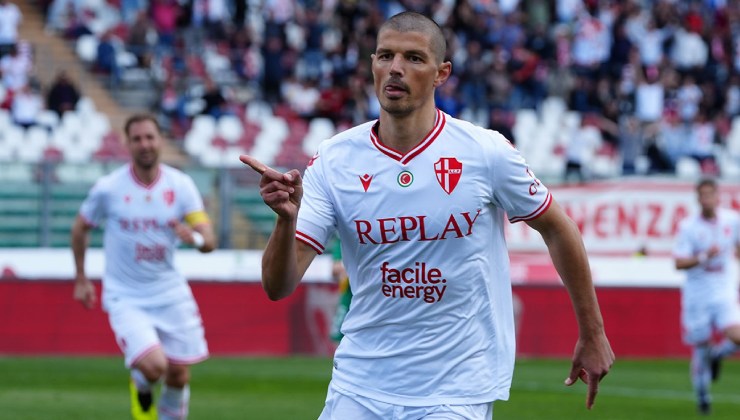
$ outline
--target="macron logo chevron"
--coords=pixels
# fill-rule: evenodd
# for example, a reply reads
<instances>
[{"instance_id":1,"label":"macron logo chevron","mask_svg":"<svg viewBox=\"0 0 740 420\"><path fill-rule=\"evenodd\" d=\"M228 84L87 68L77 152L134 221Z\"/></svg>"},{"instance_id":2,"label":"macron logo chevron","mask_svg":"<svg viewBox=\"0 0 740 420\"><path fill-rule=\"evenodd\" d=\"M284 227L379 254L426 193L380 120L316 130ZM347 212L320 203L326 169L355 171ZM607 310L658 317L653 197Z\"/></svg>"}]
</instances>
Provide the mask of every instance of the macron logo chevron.
<instances>
[{"instance_id":1,"label":"macron logo chevron","mask_svg":"<svg viewBox=\"0 0 740 420\"><path fill-rule=\"evenodd\" d=\"M373 176L368 174L363 174L365 175L359 176L360 179L365 192L367 192L368 189L372 180Z\"/></svg>"}]
</instances>

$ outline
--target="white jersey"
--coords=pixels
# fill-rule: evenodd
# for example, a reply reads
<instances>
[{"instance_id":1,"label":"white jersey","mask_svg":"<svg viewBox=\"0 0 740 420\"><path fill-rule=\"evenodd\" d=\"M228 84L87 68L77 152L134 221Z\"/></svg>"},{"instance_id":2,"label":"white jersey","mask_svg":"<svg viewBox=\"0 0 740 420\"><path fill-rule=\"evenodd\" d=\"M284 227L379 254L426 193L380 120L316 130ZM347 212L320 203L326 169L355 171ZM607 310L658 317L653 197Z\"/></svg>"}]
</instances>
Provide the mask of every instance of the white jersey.
<instances>
[{"instance_id":1,"label":"white jersey","mask_svg":"<svg viewBox=\"0 0 740 420\"><path fill-rule=\"evenodd\" d=\"M678 235L673 250L674 257L681 258L690 258L706 252L713 246L719 247L720 254L708 260L705 264L696 266L686 270L687 278L682 287L682 297L684 305L695 303L710 303L730 299L736 302L738 294L736 281L731 275L730 265L735 257L735 251L740 241L739 220L737 212L726 209L718 209L716 218L712 220L705 219L698 214L689 217L681 222Z\"/></svg>"},{"instance_id":2,"label":"white jersey","mask_svg":"<svg viewBox=\"0 0 740 420\"><path fill-rule=\"evenodd\" d=\"M80 214L90 226L97 226L105 220L104 237L105 269L103 277L103 305L110 299L127 299L141 305L165 305L193 295L186 280L174 267L173 258L179 239L169 224L173 220L181 221L188 214L204 210L202 199L191 177L176 169L161 163L158 177L152 184L146 185L137 179L131 165L124 166L101 178L93 187L81 207Z\"/></svg>"},{"instance_id":3,"label":"white jersey","mask_svg":"<svg viewBox=\"0 0 740 420\"><path fill-rule=\"evenodd\" d=\"M500 133L484 129L437 111L435 126L419 145L404 155L380 143L372 122L357 126L322 143L305 172L303 201L298 216L297 238L321 253L335 230L339 236L353 298L341 331L345 334L335 354L333 380L338 387L376 400L402 405L478 404L508 398L515 358L514 326L508 255L503 230L506 214L511 222L534 219L547 209L552 199L547 189L536 179L517 150Z\"/></svg>"}]
</instances>

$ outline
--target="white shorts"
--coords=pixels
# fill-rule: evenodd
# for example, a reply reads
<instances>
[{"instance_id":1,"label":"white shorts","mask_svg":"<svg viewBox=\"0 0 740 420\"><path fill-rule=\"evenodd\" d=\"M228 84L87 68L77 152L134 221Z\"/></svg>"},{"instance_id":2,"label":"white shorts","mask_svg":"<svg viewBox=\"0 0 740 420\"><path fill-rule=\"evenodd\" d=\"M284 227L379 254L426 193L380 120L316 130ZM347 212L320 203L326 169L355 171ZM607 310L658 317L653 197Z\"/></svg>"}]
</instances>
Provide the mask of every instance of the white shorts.
<instances>
[{"instance_id":1,"label":"white shorts","mask_svg":"<svg viewBox=\"0 0 740 420\"><path fill-rule=\"evenodd\" d=\"M686 305L682 310L682 321L684 342L690 345L694 345L710 341L714 329L722 331L731 326L736 325L740 325L740 306L735 300L727 300L727 301L716 303L699 303Z\"/></svg>"},{"instance_id":2,"label":"white shorts","mask_svg":"<svg viewBox=\"0 0 740 420\"><path fill-rule=\"evenodd\" d=\"M493 402L489 403L466 405L443 405L416 407L395 405L360 396L354 393L344 390L340 390L330 382L324 409L317 420L422 420L490 420L493 415Z\"/></svg>"},{"instance_id":3,"label":"white shorts","mask_svg":"<svg viewBox=\"0 0 740 420\"><path fill-rule=\"evenodd\" d=\"M203 325L197 305L194 299L190 298L167 306L147 307L141 307L129 304L123 300L119 300L108 305L109 321L119 346L123 352L126 366L130 368L136 364L140 359L157 347L161 347L170 363L187 365L199 362L207 358L209 353L205 338Z\"/></svg>"}]
</instances>

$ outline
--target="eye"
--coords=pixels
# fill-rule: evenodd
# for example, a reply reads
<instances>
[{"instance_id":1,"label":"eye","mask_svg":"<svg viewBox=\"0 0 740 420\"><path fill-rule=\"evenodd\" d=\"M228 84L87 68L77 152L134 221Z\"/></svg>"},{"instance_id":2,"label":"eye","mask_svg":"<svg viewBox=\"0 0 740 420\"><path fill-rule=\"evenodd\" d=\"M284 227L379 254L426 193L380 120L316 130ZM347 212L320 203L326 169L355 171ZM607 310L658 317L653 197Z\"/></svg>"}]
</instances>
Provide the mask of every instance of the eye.
<instances>
[{"instance_id":1,"label":"eye","mask_svg":"<svg viewBox=\"0 0 740 420\"><path fill-rule=\"evenodd\" d=\"M381 60L387 60L392 58L392 54L385 52L386 53L381 53L377 54L377 58Z\"/></svg>"},{"instance_id":2,"label":"eye","mask_svg":"<svg viewBox=\"0 0 740 420\"><path fill-rule=\"evenodd\" d=\"M409 61L410 61L413 63L422 63L423 61L423 59L422 58L418 56L413 55L408 57Z\"/></svg>"}]
</instances>

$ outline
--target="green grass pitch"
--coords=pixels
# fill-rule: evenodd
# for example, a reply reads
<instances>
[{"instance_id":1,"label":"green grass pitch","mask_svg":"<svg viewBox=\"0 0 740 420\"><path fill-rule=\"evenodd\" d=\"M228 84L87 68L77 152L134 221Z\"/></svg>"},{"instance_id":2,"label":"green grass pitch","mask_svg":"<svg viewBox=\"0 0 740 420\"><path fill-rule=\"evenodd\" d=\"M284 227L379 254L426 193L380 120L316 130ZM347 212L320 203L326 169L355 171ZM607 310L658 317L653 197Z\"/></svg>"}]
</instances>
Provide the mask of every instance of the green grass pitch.
<instances>
[{"instance_id":1,"label":"green grass pitch","mask_svg":"<svg viewBox=\"0 0 740 420\"><path fill-rule=\"evenodd\" d=\"M585 410L585 386L581 383L568 388L561 384L569 369L569 362L565 360L520 359L517 363L510 401L495 403L494 419L579 419L674 420L699 418L689 382L687 360L619 360L602 383L596 405L592 411ZM301 357L279 358L211 358L193 368L190 420L285 420L316 419L322 408L331 368L330 359ZM24 420L101 419L107 420L128 419L127 373L119 357L0 357L0 419ZM721 378L713 387L714 401L712 419L740 419L740 360L731 360L725 363Z\"/></svg>"}]
</instances>

